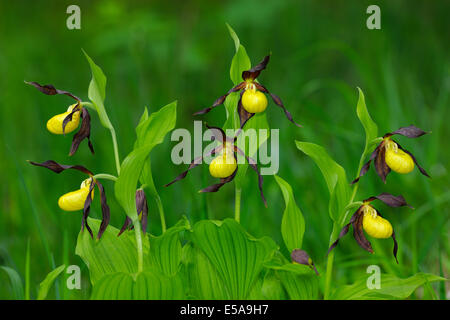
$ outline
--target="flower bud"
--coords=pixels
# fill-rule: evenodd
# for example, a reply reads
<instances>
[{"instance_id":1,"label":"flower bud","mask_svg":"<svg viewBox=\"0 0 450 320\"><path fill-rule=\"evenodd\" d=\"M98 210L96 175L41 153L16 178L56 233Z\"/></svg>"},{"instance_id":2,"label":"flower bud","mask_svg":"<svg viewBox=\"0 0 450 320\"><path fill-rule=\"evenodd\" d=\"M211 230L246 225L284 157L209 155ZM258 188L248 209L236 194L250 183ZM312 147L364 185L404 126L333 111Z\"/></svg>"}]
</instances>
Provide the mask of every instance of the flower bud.
<instances>
[{"instance_id":1,"label":"flower bud","mask_svg":"<svg viewBox=\"0 0 450 320\"><path fill-rule=\"evenodd\" d=\"M88 178L82 182L79 190L73 191L65 194L60 197L58 201L58 204L61 209L65 211L76 211L84 209L84 204L89 193L90 187L92 182L92 178ZM91 193L92 199L94 196L94 192L92 189Z\"/></svg>"},{"instance_id":2,"label":"flower bud","mask_svg":"<svg viewBox=\"0 0 450 320\"><path fill-rule=\"evenodd\" d=\"M78 104L74 104L69 106L66 112L56 115L49 119L47 123L47 128L51 133L56 134L70 133L71 132L78 128L80 121L80 110L73 113L71 121L68 121L63 132L63 121L71 112Z\"/></svg>"},{"instance_id":3,"label":"flower bud","mask_svg":"<svg viewBox=\"0 0 450 320\"><path fill-rule=\"evenodd\" d=\"M363 210L364 217L363 215L363 228L369 236L381 239L388 238L392 236L393 230L391 223L387 220L378 215L376 210L372 207L367 204Z\"/></svg>"},{"instance_id":4,"label":"flower bud","mask_svg":"<svg viewBox=\"0 0 450 320\"><path fill-rule=\"evenodd\" d=\"M388 166L394 171L401 174L406 174L410 172L414 169L414 162L411 156L399 148L397 144L394 141L390 140L386 142L385 161Z\"/></svg>"},{"instance_id":5,"label":"flower bud","mask_svg":"<svg viewBox=\"0 0 450 320\"><path fill-rule=\"evenodd\" d=\"M268 103L267 99L264 93L255 89L256 88L251 88L253 89L249 89L245 90L242 96L242 105L245 110L250 113L260 113L264 111L267 107Z\"/></svg>"}]
</instances>

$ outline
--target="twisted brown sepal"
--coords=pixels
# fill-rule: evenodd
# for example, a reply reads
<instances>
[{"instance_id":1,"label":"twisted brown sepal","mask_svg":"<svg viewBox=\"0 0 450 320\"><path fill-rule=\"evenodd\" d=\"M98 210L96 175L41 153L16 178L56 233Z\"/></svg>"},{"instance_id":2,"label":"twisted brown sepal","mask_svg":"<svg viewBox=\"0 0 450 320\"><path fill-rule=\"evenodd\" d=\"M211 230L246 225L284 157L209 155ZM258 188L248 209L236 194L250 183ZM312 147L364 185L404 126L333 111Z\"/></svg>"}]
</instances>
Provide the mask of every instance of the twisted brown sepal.
<instances>
[{"instance_id":1,"label":"twisted brown sepal","mask_svg":"<svg viewBox=\"0 0 450 320\"><path fill-rule=\"evenodd\" d=\"M205 193L216 192L224 185L230 182L235 178L238 168L236 168L236 169L230 176L223 178L220 179L220 182L207 187L199 191L201 193Z\"/></svg>"},{"instance_id":2,"label":"twisted brown sepal","mask_svg":"<svg viewBox=\"0 0 450 320\"><path fill-rule=\"evenodd\" d=\"M426 134L430 132L423 131L422 129L418 128L413 125L411 125L407 127L402 127L393 132L389 133L388 133L383 137L389 137L397 134L405 136L409 138L416 138Z\"/></svg>"},{"instance_id":3,"label":"twisted brown sepal","mask_svg":"<svg viewBox=\"0 0 450 320\"><path fill-rule=\"evenodd\" d=\"M89 175L92 176L93 174L91 171L84 167L80 165L63 165L56 162L52 160L47 160L47 161L40 163L29 161L30 164L46 168L58 174L68 169L71 169L80 171Z\"/></svg>"},{"instance_id":4,"label":"twisted brown sepal","mask_svg":"<svg viewBox=\"0 0 450 320\"><path fill-rule=\"evenodd\" d=\"M245 158L252 169L257 173L258 177L258 184L260 192L260 194L266 208L268 207L267 202L264 196L263 191L263 178L259 171L258 167L255 160L252 158L246 155L240 148L235 145L234 147L235 151L236 152L245 157Z\"/></svg>"},{"instance_id":5,"label":"twisted brown sepal","mask_svg":"<svg viewBox=\"0 0 450 320\"><path fill-rule=\"evenodd\" d=\"M338 237L328 250L327 255L338 245L340 239L346 235L348 233L350 225L353 225L353 227L356 227L352 224L354 224L357 218L360 215L362 207L361 205L354 213L351 218L348 224L345 225L341 230L338 236Z\"/></svg>"},{"instance_id":6,"label":"twisted brown sepal","mask_svg":"<svg viewBox=\"0 0 450 320\"><path fill-rule=\"evenodd\" d=\"M350 183L352 184L357 183L360 179L363 176L367 173L370 168L370 165L373 160L377 157L379 151L382 146L382 143L380 143L372 153L368 161L364 164L359 173L359 176Z\"/></svg>"},{"instance_id":7,"label":"twisted brown sepal","mask_svg":"<svg viewBox=\"0 0 450 320\"><path fill-rule=\"evenodd\" d=\"M411 209L415 209L413 207L408 204L402 195L396 196L393 195L388 193L382 193L377 196L374 196L367 199L362 202L370 202L377 199L381 201L391 207L398 207L407 206L411 208Z\"/></svg>"},{"instance_id":8,"label":"twisted brown sepal","mask_svg":"<svg viewBox=\"0 0 450 320\"><path fill-rule=\"evenodd\" d=\"M251 80L255 80L259 75L262 70L264 70L269 62L270 58L270 55L266 55L260 63L256 65L252 68L248 70L242 72L242 78L244 81Z\"/></svg>"},{"instance_id":9,"label":"twisted brown sepal","mask_svg":"<svg viewBox=\"0 0 450 320\"><path fill-rule=\"evenodd\" d=\"M148 208L147 201L145 196L145 192L141 189L140 189L136 191L135 199L136 203L136 207L138 215L142 214L141 225L142 223L142 228L144 235L145 235L147 227L148 217ZM120 231L117 236L119 236L125 231L128 229L132 230L135 226L132 226L132 220L127 216L123 225Z\"/></svg>"},{"instance_id":10,"label":"twisted brown sepal","mask_svg":"<svg viewBox=\"0 0 450 320\"><path fill-rule=\"evenodd\" d=\"M245 91L246 90L242 91L241 91L239 100L238 101L238 109L237 109L240 121L240 128L238 129L242 129L245 125L255 114L256 113L250 113L245 110L242 105L242 97Z\"/></svg>"},{"instance_id":11,"label":"twisted brown sepal","mask_svg":"<svg viewBox=\"0 0 450 320\"><path fill-rule=\"evenodd\" d=\"M40 85L39 83L35 82L34 81L30 82L25 81L25 83L33 86L39 90L41 92L47 95L54 95L63 94L68 96L78 101L80 103L81 99L71 93L67 91L57 89L52 85L51 84L45 85Z\"/></svg>"},{"instance_id":12,"label":"twisted brown sepal","mask_svg":"<svg viewBox=\"0 0 450 320\"><path fill-rule=\"evenodd\" d=\"M294 249L291 254L291 258L293 262L308 266L314 270L317 276L319 274L313 262L309 256L306 251L299 249Z\"/></svg>"},{"instance_id":13,"label":"twisted brown sepal","mask_svg":"<svg viewBox=\"0 0 450 320\"><path fill-rule=\"evenodd\" d=\"M179 175L173 180L164 186L167 187L171 185L176 182L185 178L189 171L197 166L202 163L203 159L203 155L193 159L187 170L186 170ZM217 153L223 148L223 145L220 145L209 152L207 155L209 155Z\"/></svg>"},{"instance_id":14,"label":"twisted brown sepal","mask_svg":"<svg viewBox=\"0 0 450 320\"><path fill-rule=\"evenodd\" d=\"M384 183L386 183L386 178L388 174L389 174L391 170L389 166L387 164L385 160L385 154L386 150L385 146L384 141L380 144L380 148L376 156L374 164L377 173Z\"/></svg>"},{"instance_id":15,"label":"twisted brown sepal","mask_svg":"<svg viewBox=\"0 0 450 320\"><path fill-rule=\"evenodd\" d=\"M72 156L77 150L81 142L85 139L87 139L89 148L92 154L94 154L94 149L90 139L90 115L87 109L86 108L82 108L81 114L82 120L82 122L80 130L74 135L70 151L69 156Z\"/></svg>"},{"instance_id":16,"label":"twisted brown sepal","mask_svg":"<svg viewBox=\"0 0 450 320\"><path fill-rule=\"evenodd\" d=\"M362 214L358 214L353 224L353 234L356 241L361 248L371 253L374 253L371 244L367 239L364 234L363 227L363 221L364 215Z\"/></svg>"},{"instance_id":17,"label":"twisted brown sepal","mask_svg":"<svg viewBox=\"0 0 450 320\"><path fill-rule=\"evenodd\" d=\"M427 177L430 178L431 178L430 176L422 166L421 167L414 155L410 152L402 147L396 142L398 147L399 148L409 155L413 160L416 165L421 173L422 174Z\"/></svg>"},{"instance_id":18,"label":"twisted brown sepal","mask_svg":"<svg viewBox=\"0 0 450 320\"><path fill-rule=\"evenodd\" d=\"M102 220L97 236L97 239L100 239L102 235L106 229L109 224L110 220L110 209L107 203L106 194L104 188L102 184L96 180L95 179L95 184L96 184L99 190L101 197Z\"/></svg>"},{"instance_id":19,"label":"twisted brown sepal","mask_svg":"<svg viewBox=\"0 0 450 320\"><path fill-rule=\"evenodd\" d=\"M303 126L294 121L292 116L290 112L287 110L282 101L278 96L270 92L269 91L269 90L262 85L258 83L254 83L257 89L261 91L269 94L276 105L280 107L284 112L288 120L298 127L302 127Z\"/></svg>"},{"instance_id":20,"label":"twisted brown sepal","mask_svg":"<svg viewBox=\"0 0 450 320\"><path fill-rule=\"evenodd\" d=\"M196 112L192 115L200 115L205 114L209 112L214 108L224 103L224 102L228 95L234 92L240 91L241 90L245 87L246 83L244 82L242 82L237 85L229 90L228 92L217 99L216 100L211 107L206 108Z\"/></svg>"},{"instance_id":21,"label":"twisted brown sepal","mask_svg":"<svg viewBox=\"0 0 450 320\"><path fill-rule=\"evenodd\" d=\"M71 121L72 121L73 115L76 112L78 112L82 110L81 102L79 101L78 100L77 104L72 110L64 119L62 124L63 134L65 134L65 128L67 124Z\"/></svg>"},{"instance_id":22,"label":"twisted brown sepal","mask_svg":"<svg viewBox=\"0 0 450 320\"><path fill-rule=\"evenodd\" d=\"M393 250L393 254L397 264L398 264L397 254L398 250L398 243L397 243L394 230L393 230L392 234L391 238L392 237L394 244Z\"/></svg>"},{"instance_id":23,"label":"twisted brown sepal","mask_svg":"<svg viewBox=\"0 0 450 320\"><path fill-rule=\"evenodd\" d=\"M85 227L86 228L91 236L92 239L93 237L93 233L91 229L88 224L87 219L89 215L91 204L93 199L92 198L92 192L95 185L95 183L92 183L93 178L90 179L92 179L90 185L89 192L84 204L83 213L82 218L81 229L83 232Z\"/></svg>"}]
</instances>

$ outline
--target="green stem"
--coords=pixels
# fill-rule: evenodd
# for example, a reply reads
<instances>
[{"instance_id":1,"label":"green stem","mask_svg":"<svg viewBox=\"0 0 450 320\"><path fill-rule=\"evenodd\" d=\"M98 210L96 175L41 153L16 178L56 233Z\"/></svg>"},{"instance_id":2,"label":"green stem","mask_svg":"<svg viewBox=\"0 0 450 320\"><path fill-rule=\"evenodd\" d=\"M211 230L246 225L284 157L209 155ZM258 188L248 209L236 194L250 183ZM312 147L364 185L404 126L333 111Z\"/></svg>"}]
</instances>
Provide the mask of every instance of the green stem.
<instances>
[{"instance_id":1,"label":"green stem","mask_svg":"<svg viewBox=\"0 0 450 320\"><path fill-rule=\"evenodd\" d=\"M239 224L240 222L240 211L241 197L242 189L237 187L235 189L235 219Z\"/></svg>"},{"instance_id":2,"label":"green stem","mask_svg":"<svg viewBox=\"0 0 450 320\"><path fill-rule=\"evenodd\" d=\"M137 214L133 220L133 224L134 226L136 243L138 256L138 273L142 272L143 270L143 253L142 234L141 225L137 216Z\"/></svg>"},{"instance_id":3,"label":"green stem","mask_svg":"<svg viewBox=\"0 0 450 320\"><path fill-rule=\"evenodd\" d=\"M110 174L106 174L100 173L101 174L97 174L92 177L95 179L104 179L114 181L118 180L116 176Z\"/></svg>"},{"instance_id":4,"label":"green stem","mask_svg":"<svg viewBox=\"0 0 450 320\"><path fill-rule=\"evenodd\" d=\"M326 276L324 292L324 300L328 300L330 295L332 274L334 261L334 251L331 251L328 256L327 261ZM340 228L344 225L349 212L349 209L345 213L343 218L340 223L334 221L332 233L330 237L329 248L337 237L339 233ZM351 197L349 201L348 205L352 204L356 195L358 189L359 183L355 183L353 188ZM358 176L363 165L366 152L365 149L361 156L357 172Z\"/></svg>"},{"instance_id":5,"label":"green stem","mask_svg":"<svg viewBox=\"0 0 450 320\"><path fill-rule=\"evenodd\" d=\"M155 200L157 204L160 216L162 231L162 233L165 233L166 229L166 225L165 216L163 205L161 200L158 194L155 196Z\"/></svg>"}]
</instances>

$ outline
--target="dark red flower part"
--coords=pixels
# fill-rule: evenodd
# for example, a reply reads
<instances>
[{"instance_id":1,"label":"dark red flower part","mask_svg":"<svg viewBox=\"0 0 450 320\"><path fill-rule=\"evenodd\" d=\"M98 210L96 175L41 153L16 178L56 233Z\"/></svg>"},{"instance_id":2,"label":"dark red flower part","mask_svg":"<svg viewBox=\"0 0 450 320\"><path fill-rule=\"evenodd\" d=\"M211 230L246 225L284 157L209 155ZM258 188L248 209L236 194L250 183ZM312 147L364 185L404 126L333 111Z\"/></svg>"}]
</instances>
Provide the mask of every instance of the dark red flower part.
<instances>
[{"instance_id":1,"label":"dark red flower part","mask_svg":"<svg viewBox=\"0 0 450 320\"><path fill-rule=\"evenodd\" d=\"M291 254L291 258L293 262L308 266L314 270L317 275L319 275L318 271L317 271L316 267L306 251L299 249L294 249Z\"/></svg>"}]
</instances>

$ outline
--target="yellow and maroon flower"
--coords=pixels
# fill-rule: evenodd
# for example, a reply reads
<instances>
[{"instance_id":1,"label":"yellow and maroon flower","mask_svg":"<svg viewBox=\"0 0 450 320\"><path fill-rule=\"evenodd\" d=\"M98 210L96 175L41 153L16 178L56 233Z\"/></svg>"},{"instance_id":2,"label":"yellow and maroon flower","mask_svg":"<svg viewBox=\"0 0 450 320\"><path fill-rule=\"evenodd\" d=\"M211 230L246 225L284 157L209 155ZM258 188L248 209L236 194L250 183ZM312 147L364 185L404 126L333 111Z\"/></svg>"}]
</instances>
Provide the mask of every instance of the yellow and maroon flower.
<instances>
[{"instance_id":1,"label":"yellow and maroon flower","mask_svg":"<svg viewBox=\"0 0 450 320\"><path fill-rule=\"evenodd\" d=\"M33 86L46 95L56 95L61 94L66 95L76 100L76 103L69 106L67 111L54 116L47 121L47 129L54 134L64 134L72 132L78 128L80 121L82 118L80 130L74 135L69 155L72 156L77 150L80 144L84 139L88 139L88 145L92 153L94 154L94 150L90 138L90 116L88 110L82 106L81 101L79 98L67 91L59 90L52 85L41 85L36 82L24 82Z\"/></svg>"},{"instance_id":2,"label":"yellow and maroon flower","mask_svg":"<svg viewBox=\"0 0 450 320\"><path fill-rule=\"evenodd\" d=\"M360 206L352 216L348 224L345 225L340 232L338 238L330 247L327 254L336 247L340 239L348 233L351 224L353 228L353 234L355 239L361 248L373 254L373 250L371 244L365 237L363 230L370 236L374 238L381 239L392 237L394 243L393 254L398 264L397 256L398 246L393 228L390 222L382 217L377 209L374 208L371 204L372 201L377 199L392 207L411 206L407 204L403 196L394 196L388 193L383 193L377 196L371 197L363 201L363 205Z\"/></svg>"},{"instance_id":3,"label":"yellow and maroon flower","mask_svg":"<svg viewBox=\"0 0 450 320\"><path fill-rule=\"evenodd\" d=\"M220 145L214 148L207 154L204 156L217 156L210 162L209 169L211 175L216 178L220 178L219 183L214 184L199 191L200 192L216 192L224 185L232 181L235 177L238 169L237 160L237 154L244 156L250 166L258 175L258 183L261 197L266 207L267 207L267 203L263 193L263 178L259 171L255 160L248 156L238 147L235 144L237 137L241 131L239 130L235 137L227 137L222 129L217 127L211 127L206 125L208 129L212 130L214 139L220 143ZM183 172L172 181L164 186L167 187L180 180L185 178L189 171L203 162L203 155L192 160L187 170Z\"/></svg>"},{"instance_id":4,"label":"yellow and maroon flower","mask_svg":"<svg viewBox=\"0 0 450 320\"><path fill-rule=\"evenodd\" d=\"M76 170L86 174L90 177L81 183L80 189L65 194L60 197L58 201L59 207L65 211L76 211L83 210L82 221L82 231L86 227L92 238L93 236L92 231L88 224L87 219L89 215L91 205L94 195L94 186L97 186L101 197L102 221L97 236L99 240L109 224L110 218L110 209L107 203L106 194L103 185L98 180L94 179L94 176L92 172L86 168L80 165L63 165L51 160L49 160L41 163L38 163L30 161L32 165L43 167L48 169L58 174L69 169Z\"/></svg>"},{"instance_id":5,"label":"yellow and maroon flower","mask_svg":"<svg viewBox=\"0 0 450 320\"><path fill-rule=\"evenodd\" d=\"M214 108L224 103L225 100L229 94L240 91L240 98L238 104L238 112L240 119L240 127L242 128L248 120L256 114L265 111L268 103L265 94L269 94L276 105L280 107L284 112L289 121L295 124L296 126L300 127L302 126L294 121L292 116L288 110L285 107L281 99L276 95L268 91L268 89L256 81L256 79L259 75L261 71L265 69L270 59L270 55L268 55L257 65L250 69L242 72L242 79L245 80L232 88L225 94L218 98L211 107L206 108L193 114L198 115L209 113Z\"/></svg>"},{"instance_id":6,"label":"yellow and maroon flower","mask_svg":"<svg viewBox=\"0 0 450 320\"><path fill-rule=\"evenodd\" d=\"M366 174L370 167L371 162L374 161L374 165L377 173L384 183L386 183L386 178L391 170L401 174L406 174L412 171L416 165L421 173L426 176L430 177L426 171L418 163L413 154L403 148L395 141L391 137L394 135L402 135L411 138L416 138L428 133L412 125L409 126L400 128L393 132L385 134L381 142L372 153L369 160L361 169L358 177L352 181L352 184L358 182L361 177Z\"/></svg>"}]
</instances>

